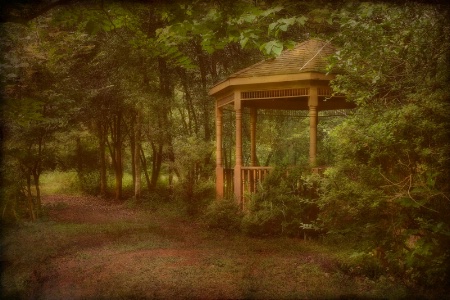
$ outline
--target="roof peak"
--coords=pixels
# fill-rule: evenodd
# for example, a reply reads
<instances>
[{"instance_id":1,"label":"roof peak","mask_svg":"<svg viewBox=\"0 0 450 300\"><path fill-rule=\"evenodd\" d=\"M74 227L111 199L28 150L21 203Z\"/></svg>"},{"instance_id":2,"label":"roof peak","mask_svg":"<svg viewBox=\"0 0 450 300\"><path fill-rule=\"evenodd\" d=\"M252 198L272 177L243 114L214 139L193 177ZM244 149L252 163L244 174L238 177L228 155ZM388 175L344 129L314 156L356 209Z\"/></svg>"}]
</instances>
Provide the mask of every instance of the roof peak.
<instances>
[{"instance_id":1,"label":"roof peak","mask_svg":"<svg viewBox=\"0 0 450 300\"><path fill-rule=\"evenodd\" d=\"M278 75L304 73L305 72L312 72L327 73L326 67L327 65L327 57L331 55L335 52L335 48L331 45L330 41L325 41L318 38L313 38L299 43L291 49L283 50L281 54L277 57L261 61L230 75L229 77L250 77Z\"/></svg>"}]
</instances>

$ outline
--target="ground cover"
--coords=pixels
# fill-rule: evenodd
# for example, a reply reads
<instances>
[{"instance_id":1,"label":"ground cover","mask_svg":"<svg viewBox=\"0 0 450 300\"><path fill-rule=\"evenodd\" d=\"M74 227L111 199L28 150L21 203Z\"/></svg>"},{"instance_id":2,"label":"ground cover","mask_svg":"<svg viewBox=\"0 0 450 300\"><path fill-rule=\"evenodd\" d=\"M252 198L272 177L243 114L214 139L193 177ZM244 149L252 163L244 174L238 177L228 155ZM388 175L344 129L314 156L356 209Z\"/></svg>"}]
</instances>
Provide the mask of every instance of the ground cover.
<instances>
[{"instance_id":1,"label":"ground cover","mask_svg":"<svg viewBox=\"0 0 450 300\"><path fill-rule=\"evenodd\" d=\"M208 230L197 220L170 211L170 205L156 210L146 210L131 208L124 204L116 204L94 197L52 195L44 197L43 202L46 209L46 216L43 221L23 224L17 227L5 229L2 244L3 255L2 292L4 298L35 299L241 299L392 298L402 298L408 295L407 291L386 278L372 279L362 276L351 276L342 270L333 251L315 242L297 239L279 238L256 239L237 234Z\"/></svg>"}]
</instances>

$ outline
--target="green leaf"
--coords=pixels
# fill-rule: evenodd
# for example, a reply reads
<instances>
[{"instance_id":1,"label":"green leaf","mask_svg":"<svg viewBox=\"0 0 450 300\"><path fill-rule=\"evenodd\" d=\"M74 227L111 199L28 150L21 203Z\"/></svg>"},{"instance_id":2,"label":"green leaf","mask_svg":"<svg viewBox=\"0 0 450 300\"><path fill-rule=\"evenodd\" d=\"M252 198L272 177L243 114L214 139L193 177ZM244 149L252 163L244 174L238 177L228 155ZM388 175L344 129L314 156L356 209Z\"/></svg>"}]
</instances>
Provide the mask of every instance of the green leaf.
<instances>
[{"instance_id":1,"label":"green leaf","mask_svg":"<svg viewBox=\"0 0 450 300\"><path fill-rule=\"evenodd\" d=\"M240 40L240 44L242 48L245 48L245 46L247 43L249 39L250 38L246 37Z\"/></svg>"},{"instance_id":2,"label":"green leaf","mask_svg":"<svg viewBox=\"0 0 450 300\"><path fill-rule=\"evenodd\" d=\"M270 15L271 14L276 13L284 9L284 7L280 6L276 6L278 7L271 8L266 10L261 13L261 16L266 17Z\"/></svg>"},{"instance_id":3,"label":"green leaf","mask_svg":"<svg viewBox=\"0 0 450 300\"><path fill-rule=\"evenodd\" d=\"M264 50L267 55L273 55L277 56L280 55L283 49L283 45L282 42L278 41L271 41L267 43L262 45L262 46Z\"/></svg>"},{"instance_id":4,"label":"green leaf","mask_svg":"<svg viewBox=\"0 0 450 300\"><path fill-rule=\"evenodd\" d=\"M242 19L246 22L249 23L251 23L256 20L256 16L251 14L246 14L248 15L244 15Z\"/></svg>"},{"instance_id":5,"label":"green leaf","mask_svg":"<svg viewBox=\"0 0 450 300\"><path fill-rule=\"evenodd\" d=\"M296 22L303 26L308 19L306 16L301 16L299 17L298 17L296 21L298 21Z\"/></svg>"},{"instance_id":6,"label":"green leaf","mask_svg":"<svg viewBox=\"0 0 450 300\"><path fill-rule=\"evenodd\" d=\"M270 34L278 24L278 22L274 22L270 24L268 28L268 33Z\"/></svg>"},{"instance_id":7,"label":"green leaf","mask_svg":"<svg viewBox=\"0 0 450 300\"><path fill-rule=\"evenodd\" d=\"M295 41L290 41L286 44L286 48L289 49L293 49L295 47L296 43Z\"/></svg>"},{"instance_id":8,"label":"green leaf","mask_svg":"<svg viewBox=\"0 0 450 300\"><path fill-rule=\"evenodd\" d=\"M280 25L279 28L280 30L285 32L285 30L286 32L288 28L288 24L282 24L284 25Z\"/></svg>"}]
</instances>

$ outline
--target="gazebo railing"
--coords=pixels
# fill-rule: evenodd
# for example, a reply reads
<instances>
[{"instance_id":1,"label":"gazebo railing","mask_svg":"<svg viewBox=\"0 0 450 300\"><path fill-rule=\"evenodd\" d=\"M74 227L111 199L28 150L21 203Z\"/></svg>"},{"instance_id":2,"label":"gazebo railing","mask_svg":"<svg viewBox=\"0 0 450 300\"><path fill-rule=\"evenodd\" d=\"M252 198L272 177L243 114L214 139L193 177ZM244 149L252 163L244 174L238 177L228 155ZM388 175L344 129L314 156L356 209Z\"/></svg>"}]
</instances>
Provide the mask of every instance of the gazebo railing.
<instances>
[{"instance_id":1,"label":"gazebo railing","mask_svg":"<svg viewBox=\"0 0 450 300\"><path fill-rule=\"evenodd\" d=\"M261 184L272 169L272 167L248 167L246 166L241 168L241 187L242 195L250 195L257 192ZM234 169L230 168L224 168L223 171L224 184L223 186L224 198L230 198L234 197Z\"/></svg>"},{"instance_id":2,"label":"gazebo railing","mask_svg":"<svg viewBox=\"0 0 450 300\"><path fill-rule=\"evenodd\" d=\"M246 203L250 200L251 196L259 190L263 181L269 175L273 168L271 167L259 167L242 166L241 169L241 178L240 183L241 199L239 199L239 203L241 203L243 209L246 207ZM223 168L223 198L235 198L234 181L234 169L230 168ZM327 167L325 166L321 166L312 168L311 171L313 174L317 174L322 176Z\"/></svg>"},{"instance_id":3,"label":"gazebo railing","mask_svg":"<svg viewBox=\"0 0 450 300\"><path fill-rule=\"evenodd\" d=\"M243 194L251 194L257 192L258 190L259 185L263 182L265 178L269 173L272 169L272 167L242 167L241 171L242 173L242 188Z\"/></svg>"}]
</instances>

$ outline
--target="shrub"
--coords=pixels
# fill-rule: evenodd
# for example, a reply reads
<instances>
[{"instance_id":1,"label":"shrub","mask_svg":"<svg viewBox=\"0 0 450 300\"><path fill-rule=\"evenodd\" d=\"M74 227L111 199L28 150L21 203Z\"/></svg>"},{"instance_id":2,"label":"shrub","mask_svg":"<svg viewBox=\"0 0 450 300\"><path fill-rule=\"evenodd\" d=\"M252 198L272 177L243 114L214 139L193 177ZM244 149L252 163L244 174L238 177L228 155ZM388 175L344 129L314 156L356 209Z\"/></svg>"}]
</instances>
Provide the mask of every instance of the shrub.
<instances>
[{"instance_id":1,"label":"shrub","mask_svg":"<svg viewBox=\"0 0 450 300\"><path fill-rule=\"evenodd\" d=\"M254 196L250 202L249 209L244 218L242 224L242 229L246 234L254 236L278 235L297 236L305 236L306 232L310 233L316 228L315 223L318 212L318 208L316 204L317 196L317 180L316 175L302 175L302 168L293 169L279 168L274 170L264 181L260 189Z\"/></svg>"},{"instance_id":2,"label":"shrub","mask_svg":"<svg viewBox=\"0 0 450 300\"><path fill-rule=\"evenodd\" d=\"M80 186L82 192L89 195L98 195L100 192L100 185L99 187L100 177L98 171L84 171L78 173L79 182Z\"/></svg>"},{"instance_id":3,"label":"shrub","mask_svg":"<svg viewBox=\"0 0 450 300\"><path fill-rule=\"evenodd\" d=\"M215 186L212 181L206 180L208 181L200 181L192 184L192 183L181 182L181 183L177 185L174 191L174 197L181 200L185 204L187 214L191 216L195 216L202 212L207 206L210 202L215 196Z\"/></svg>"},{"instance_id":4,"label":"shrub","mask_svg":"<svg viewBox=\"0 0 450 300\"><path fill-rule=\"evenodd\" d=\"M212 229L221 229L227 231L239 231L242 218L242 213L239 207L236 202L232 200L225 199L220 201L214 201L207 207L206 212L203 217L203 220L208 227Z\"/></svg>"}]
</instances>

